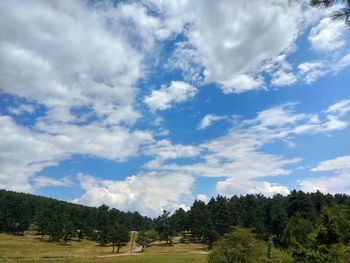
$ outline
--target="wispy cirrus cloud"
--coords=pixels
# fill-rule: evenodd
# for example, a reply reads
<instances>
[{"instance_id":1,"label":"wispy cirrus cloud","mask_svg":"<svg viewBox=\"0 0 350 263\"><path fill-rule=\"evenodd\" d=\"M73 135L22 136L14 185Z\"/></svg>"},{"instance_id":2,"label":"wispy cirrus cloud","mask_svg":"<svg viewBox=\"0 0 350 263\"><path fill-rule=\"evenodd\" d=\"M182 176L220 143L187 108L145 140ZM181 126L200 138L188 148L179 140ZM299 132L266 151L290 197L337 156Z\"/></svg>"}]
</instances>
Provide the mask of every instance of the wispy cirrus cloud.
<instances>
[{"instance_id":1,"label":"wispy cirrus cloud","mask_svg":"<svg viewBox=\"0 0 350 263\"><path fill-rule=\"evenodd\" d=\"M201 121L198 126L198 129L202 130L207 128L212 125L213 125L213 123L223 120L227 120L230 119L226 116L222 116L213 114L206 114Z\"/></svg>"},{"instance_id":2,"label":"wispy cirrus cloud","mask_svg":"<svg viewBox=\"0 0 350 263\"><path fill-rule=\"evenodd\" d=\"M294 137L305 135L326 134L337 130L341 130L347 127L349 120L342 119L348 111L346 101L341 101L332 105L324 111L317 114L305 114L295 112L295 104L287 104L267 109L261 112L253 119L246 119L233 126L226 135L213 139L206 143L196 146L201 154L202 161L198 161L188 165L180 165L173 162L159 162L151 168L164 172L177 172L194 176L215 177L224 177L228 178L217 183L217 189L218 193L228 195L236 194L255 193L261 192L265 194L284 193L289 192L286 186L264 181L264 177L273 176L285 176L291 173L291 169L285 168L299 162L301 158L294 158L290 159L280 155L272 154L261 149L264 147L277 141L290 142ZM155 160L161 160L157 158Z\"/></svg>"}]
</instances>

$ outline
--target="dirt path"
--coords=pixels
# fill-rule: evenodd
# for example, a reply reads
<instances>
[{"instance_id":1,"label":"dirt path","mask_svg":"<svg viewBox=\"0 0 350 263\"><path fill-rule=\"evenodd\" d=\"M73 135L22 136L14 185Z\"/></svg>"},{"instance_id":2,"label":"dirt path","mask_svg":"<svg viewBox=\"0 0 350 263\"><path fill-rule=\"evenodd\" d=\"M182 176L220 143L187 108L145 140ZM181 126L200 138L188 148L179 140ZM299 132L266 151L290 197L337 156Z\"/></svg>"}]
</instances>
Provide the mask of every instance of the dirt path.
<instances>
[{"instance_id":1,"label":"dirt path","mask_svg":"<svg viewBox=\"0 0 350 263\"><path fill-rule=\"evenodd\" d=\"M163 252L154 253L156 252L146 253L141 253L141 247L138 247L134 249L132 253L128 253L112 254L97 256L97 258L103 258L116 257L129 256L133 256L148 255L153 255L170 254L174 254L170 252ZM184 253L179 253L182 254L207 254L210 252L204 251L192 250L194 251L188 251Z\"/></svg>"}]
</instances>

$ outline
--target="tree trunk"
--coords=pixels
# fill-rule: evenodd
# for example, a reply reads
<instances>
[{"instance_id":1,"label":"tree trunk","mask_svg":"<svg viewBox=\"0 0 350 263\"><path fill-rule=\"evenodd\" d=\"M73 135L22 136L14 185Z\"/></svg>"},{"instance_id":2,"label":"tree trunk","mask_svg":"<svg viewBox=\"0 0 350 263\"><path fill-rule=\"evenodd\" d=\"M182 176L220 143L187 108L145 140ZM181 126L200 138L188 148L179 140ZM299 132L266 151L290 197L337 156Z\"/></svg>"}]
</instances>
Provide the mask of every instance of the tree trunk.
<instances>
[{"instance_id":1,"label":"tree trunk","mask_svg":"<svg viewBox=\"0 0 350 263\"><path fill-rule=\"evenodd\" d=\"M112 253L116 252L115 251L115 243L113 242L112 244L113 248Z\"/></svg>"},{"instance_id":2,"label":"tree trunk","mask_svg":"<svg viewBox=\"0 0 350 263\"><path fill-rule=\"evenodd\" d=\"M120 244L118 244L117 247L117 253L119 253L120 248Z\"/></svg>"}]
</instances>

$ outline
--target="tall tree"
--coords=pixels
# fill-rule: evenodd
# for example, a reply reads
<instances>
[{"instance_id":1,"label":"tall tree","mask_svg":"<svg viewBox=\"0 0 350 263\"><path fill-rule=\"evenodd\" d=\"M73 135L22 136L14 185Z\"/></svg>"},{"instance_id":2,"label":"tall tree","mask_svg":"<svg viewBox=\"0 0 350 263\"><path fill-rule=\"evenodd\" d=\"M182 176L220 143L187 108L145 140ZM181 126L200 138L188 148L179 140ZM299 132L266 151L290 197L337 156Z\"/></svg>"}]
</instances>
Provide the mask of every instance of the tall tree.
<instances>
[{"instance_id":1,"label":"tall tree","mask_svg":"<svg viewBox=\"0 0 350 263\"><path fill-rule=\"evenodd\" d=\"M195 242L201 242L207 244L211 249L212 244L218 239L218 235L211 220L210 212L208 208L204 202L197 200L195 200L190 210L189 215L189 230L191 231L192 237Z\"/></svg>"},{"instance_id":2,"label":"tall tree","mask_svg":"<svg viewBox=\"0 0 350 263\"><path fill-rule=\"evenodd\" d=\"M115 248L116 246L117 248L117 253L119 253L121 247L126 245L127 243L130 239L130 235L129 231L127 227L123 225L115 224L109 228L108 237L108 241L112 243L112 248L113 246L112 252L115 252Z\"/></svg>"},{"instance_id":3,"label":"tall tree","mask_svg":"<svg viewBox=\"0 0 350 263\"><path fill-rule=\"evenodd\" d=\"M228 201L225 197L221 196L217 196L217 198L216 199L212 198L209 202L208 204L208 208L210 212L212 222L215 229L218 234L221 235L228 232L230 227L230 215L228 207Z\"/></svg>"},{"instance_id":4,"label":"tall tree","mask_svg":"<svg viewBox=\"0 0 350 263\"><path fill-rule=\"evenodd\" d=\"M171 223L176 233L179 233L183 231L187 230L188 226L187 227L188 216L186 212L181 208L179 208L179 209L175 211L173 215L171 217Z\"/></svg>"},{"instance_id":5,"label":"tall tree","mask_svg":"<svg viewBox=\"0 0 350 263\"><path fill-rule=\"evenodd\" d=\"M274 240L280 245L283 232L287 224L288 218L287 210L286 208L287 202L286 198L279 194L276 194L270 201L268 221L269 230L269 234L271 234L274 236Z\"/></svg>"},{"instance_id":6,"label":"tall tree","mask_svg":"<svg viewBox=\"0 0 350 263\"><path fill-rule=\"evenodd\" d=\"M165 243L167 244L172 244L172 237L174 233L175 232L172 224L171 223L170 216L170 212L164 210L162 215L160 216L155 220L156 224L156 229L159 235L159 239L167 242Z\"/></svg>"}]
</instances>

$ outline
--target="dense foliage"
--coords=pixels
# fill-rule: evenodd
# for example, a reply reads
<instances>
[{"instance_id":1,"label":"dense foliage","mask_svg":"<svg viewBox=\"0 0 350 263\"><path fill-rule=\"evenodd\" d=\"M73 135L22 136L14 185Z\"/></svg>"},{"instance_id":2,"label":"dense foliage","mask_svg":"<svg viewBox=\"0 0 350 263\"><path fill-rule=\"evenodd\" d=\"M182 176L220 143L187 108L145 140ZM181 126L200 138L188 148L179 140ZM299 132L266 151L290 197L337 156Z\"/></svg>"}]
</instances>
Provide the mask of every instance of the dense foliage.
<instances>
[{"instance_id":1,"label":"dense foliage","mask_svg":"<svg viewBox=\"0 0 350 263\"><path fill-rule=\"evenodd\" d=\"M267 258L267 247L265 243L255 238L255 235L250 231L246 229L239 227L234 227L231 231L223 236L223 238L218 241L214 248L209 255L208 259L209 263L221 263L242 262L251 263L266 262Z\"/></svg>"},{"instance_id":2,"label":"dense foliage","mask_svg":"<svg viewBox=\"0 0 350 263\"><path fill-rule=\"evenodd\" d=\"M142 216L137 212L122 212L116 209L112 209L105 205L95 208L56 200L49 198L36 196L22 193L0 190L0 231L18 234L23 234L25 230L31 229L43 236L48 236L51 241L60 241L68 242L72 237L83 238L87 238L95 240L101 245L105 245L111 243L119 248L123 244L129 240L129 230L146 230L152 228L153 223L152 219Z\"/></svg>"},{"instance_id":3,"label":"dense foliage","mask_svg":"<svg viewBox=\"0 0 350 263\"><path fill-rule=\"evenodd\" d=\"M234 227L239 226L253 230L258 239L266 241L272 239L275 246L289 251L297 262L350 262L350 251L348 247L350 239L350 197L342 194L331 195L318 192L314 193L305 193L301 191L292 191L288 196L276 195L270 198L260 195L235 196L228 198L220 196L213 198L206 204L201 201L196 200L188 212L177 210L169 219L170 224L174 224L172 228L184 236L183 240L206 243L209 248L218 240Z\"/></svg>"}]
</instances>

